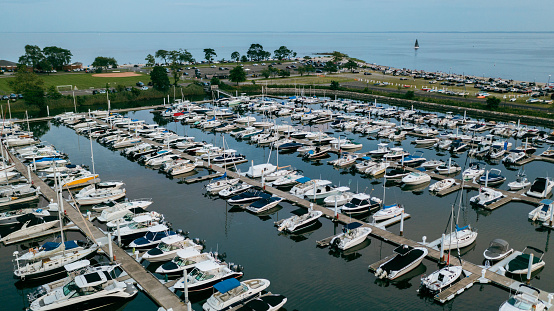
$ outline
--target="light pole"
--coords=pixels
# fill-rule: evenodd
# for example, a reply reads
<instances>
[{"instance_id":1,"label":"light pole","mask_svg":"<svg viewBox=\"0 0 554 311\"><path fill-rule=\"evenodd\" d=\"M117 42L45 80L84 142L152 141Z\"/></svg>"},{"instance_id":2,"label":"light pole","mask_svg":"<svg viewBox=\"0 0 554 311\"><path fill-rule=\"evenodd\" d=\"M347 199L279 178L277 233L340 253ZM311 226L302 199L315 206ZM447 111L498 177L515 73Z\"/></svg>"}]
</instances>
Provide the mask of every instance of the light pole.
<instances>
[{"instance_id":1,"label":"light pole","mask_svg":"<svg viewBox=\"0 0 554 311\"><path fill-rule=\"evenodd\" d=\"M549 75L548 78L547 87L550 88L550 81L551 75Z\"/></svg>"}]
</instances>

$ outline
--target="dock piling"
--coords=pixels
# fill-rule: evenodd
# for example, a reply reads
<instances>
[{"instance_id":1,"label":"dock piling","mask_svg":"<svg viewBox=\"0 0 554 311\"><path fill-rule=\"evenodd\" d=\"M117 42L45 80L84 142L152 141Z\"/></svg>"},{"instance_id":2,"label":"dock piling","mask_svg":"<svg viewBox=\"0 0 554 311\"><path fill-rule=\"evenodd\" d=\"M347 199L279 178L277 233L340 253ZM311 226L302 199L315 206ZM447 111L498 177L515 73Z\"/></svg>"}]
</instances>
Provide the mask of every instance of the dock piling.
<instances>
[{"instance_id":1,"label":"dock piling","mask_svg":"<svg viewBox=\"0 0 554 311\"><path fill-rule=\"evenodd\" d=\"M445 234L443 233L442 235L440 247L440 254L439 263L444 263L445 259L444 256L444 248Z\"/></svg>"},{"instance_id":2,"label":"dock piling","mask_svg":"<svg viewBox=\"0 0 554 311\"><path fill-rule=\"evenodd\" d=\"M108 240L109 256L110 262L113 262L113 254L112 241L112 237L110 231L108 234Z\"/></svg>"},{"instance_id":3,"label":"dock piling","mask_svg":"<svg viewBox=\"0 0 554 311\"><path fill-rule=\"evenodd\" d=\"M526 284L530 284L532 271L532 267L534 258L534 254L532 253L531 252L529 259L528 267L527 276Z\"/></svg>"},{"instance_id":4,"label":"dock piling","mask_svg":"<svg viewBox=\"0 0 554 311\"><path fill-rule=\"evenodd\" d=\"M404 226L404 210L402 210L400 222L400 236L403 236Z\"/></svg>"}]
</instances>

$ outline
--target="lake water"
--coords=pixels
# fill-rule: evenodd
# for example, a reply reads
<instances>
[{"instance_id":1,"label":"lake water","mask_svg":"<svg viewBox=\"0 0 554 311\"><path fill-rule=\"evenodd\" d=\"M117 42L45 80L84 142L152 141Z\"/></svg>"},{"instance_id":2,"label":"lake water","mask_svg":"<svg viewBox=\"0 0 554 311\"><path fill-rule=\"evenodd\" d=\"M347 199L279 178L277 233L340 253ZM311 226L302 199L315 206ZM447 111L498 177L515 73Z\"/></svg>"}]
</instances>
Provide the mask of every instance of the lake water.
<instances>
[{"instance_id":1,"label":"lake water","mask_svg":"<svg viewBox=\"0 0 554 311\"><path fill-rule=\"evenodd\" d=\"M0 33L0 58L15 61L24 53L24 45L31 44L42 47L54 45L69 49L73 52L73 61L79 61L86 65L90 65L96 56L104 56L115 57L120 64L131 63L143 63L147 54L154 54L155 50L163 49L167 50L188 49L198 61L204 59L203 48L214 48L218 59L229 59L233 50L245 55L251 43L261 43L265 50L272 52L280 46L284 45L297 52L300 57L320 52L340 51L354 57L373 63L400 68L420 69L430 71L439 71L478 76L496 77L545 83L554 71L554 33L413 33L409 32L393 33L373 33L369 32L351 33L164 33L116 33ZM417 38L421 48L415 52L413 47Z\"/></svg>"},{"instance_id":2,"label":"lake water","mask_svg":"<svg viewBox=\"0 0 554 311\"><path fill-rule=\"evenodd\" d=\"M259 217L249 213L231 208L225 201L205 194L204 183L188 185L177 179L170 179L156 171L130 161L113 151L93 142L96 171L103 180L121 180L126 183L127 197L131 199L151 197L155 203L148 209L159 211L172 223L174 228L189 231L191 236L206 240L206 250L226 253L226 260L244 266L244 278L268 278L271 282L270 291L288 296L286 310L497 310L499 305L508 298L508 292L491 285L476 285L445 305L440 305L417 295L420 275L437 270L436 262L424 260L423 265L398 281L391 282L378 280L366 267L391 254L394 247L376 238L370 238L363 248L349 254L337 254L316 247L316 241L332 235L342 228L323 218L312 232L301 235L280 234L273 225L274 221L288 217L302 209L283 202L280 210L268 216ZM504 238L516 251L531 245L545 250L546 268L531 283L544 290L553 291L554 255L549 249L550 232L535 226L527 220L527 214L533 207L520 203L510 203L492 212L466 207L461 223L468 223L479 230L477 242L468 249L463 250L463 258L479 265L483 260L483 252L493 238ZM410 191L397 186L387 186L386 203L401 203L412 216L405 224L405 236L418 242L425 235L428 241L435 240L446 231L451 205L456 202L457 192L441 198L429 194L428 189ZM305 176L332 180L335 184L348 185L355 191L370 193L381 198L383 194L383 180L363 178L348 169L338 170L326 164L328 159L317 162L305 162L295 154L279 155L279 165L291 165L303 171ZM72 129L44 122L30 125L43 141L53 144L61 151L68 153L72 162L90 165L90 145L86 138L76 135ZM24 243L6 247L1 245L0 258L0 289L4 296L3 302L5 310L21 310L25 305L25 296L31 285L16 283L12 276L12 254L14 250L26 251L31 244ZM197 141L206 141L221 144L221 137L176 123L169 123L145 110L127 114L148 123L158 122L181 135L195 136ZM271 150L237 141L226 133L225 140L229 147L238 150L256 163L266 162ZM524 167L529 180L552 172L553 163L532 162ZM157 307L141 292L138 297L119 309L130 310L153 310ZM449 154L415 147L409 143L416 138L410 137L400 144L408 151L423 150L426 157L448 160ZM378 140L347 133L347 136L364 145L361 153L376 149ZM489 166L501 168L508 181L514 181L517 171L491 162ZM463 154L452 158L463 167L468 162ZM476 191L464 193L463 201L466 206L469 197L475 195ZM390 232L399 233L399 224L389 227ZM200 311L202 301L195 301L193 307ZM250 164L242 164L237 167L245 172ZM79 238L79 233L67 233L72 238ZM275 153L271 153L271 161L275 163ZM499 188L508 189L505 183ZM279 120L290 122L287 118Z\"/></svg>"}]
</instances>

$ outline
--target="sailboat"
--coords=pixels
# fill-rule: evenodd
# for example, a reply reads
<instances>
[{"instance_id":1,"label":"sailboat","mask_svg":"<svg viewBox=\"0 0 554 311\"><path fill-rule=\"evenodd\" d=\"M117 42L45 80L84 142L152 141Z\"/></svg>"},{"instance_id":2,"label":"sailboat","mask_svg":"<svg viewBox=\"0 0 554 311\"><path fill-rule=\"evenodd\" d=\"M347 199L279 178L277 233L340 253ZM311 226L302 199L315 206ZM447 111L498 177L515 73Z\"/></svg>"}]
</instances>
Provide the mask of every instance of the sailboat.
<instances>
[{"instance_id":1,"label":"sailboat","mask_svg":"<svg viewBox=\"0 0 554 311\"><path fill-rule=\"evenodd\" d=\"M414 47L415 50L419 49L419 44L417 39L416 39Z\"/></svg>"}]
</instances>

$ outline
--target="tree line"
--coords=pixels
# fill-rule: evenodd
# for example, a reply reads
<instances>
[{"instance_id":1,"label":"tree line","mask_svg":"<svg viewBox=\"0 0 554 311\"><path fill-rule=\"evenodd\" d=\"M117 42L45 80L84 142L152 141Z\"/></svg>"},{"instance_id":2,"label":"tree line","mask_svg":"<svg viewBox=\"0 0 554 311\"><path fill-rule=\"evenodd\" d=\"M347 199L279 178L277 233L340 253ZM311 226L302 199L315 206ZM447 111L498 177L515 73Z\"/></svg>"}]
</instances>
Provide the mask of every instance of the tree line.
<instances>
[{"instance_id":1,"label":"tree line","mask_svg":"<svg viewBox=\"0 0 554 311\"><path fill-rule=\"evenodd\" d=\"M34 70L49 72L53 70L62 70L64 65L69 63L71 60L72 54L70 50L55 46L44 47L43 49L36 45L26 45L24 49L25 53L19 57L18 63Z\"/></svg>"}]
</instances>

